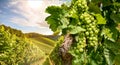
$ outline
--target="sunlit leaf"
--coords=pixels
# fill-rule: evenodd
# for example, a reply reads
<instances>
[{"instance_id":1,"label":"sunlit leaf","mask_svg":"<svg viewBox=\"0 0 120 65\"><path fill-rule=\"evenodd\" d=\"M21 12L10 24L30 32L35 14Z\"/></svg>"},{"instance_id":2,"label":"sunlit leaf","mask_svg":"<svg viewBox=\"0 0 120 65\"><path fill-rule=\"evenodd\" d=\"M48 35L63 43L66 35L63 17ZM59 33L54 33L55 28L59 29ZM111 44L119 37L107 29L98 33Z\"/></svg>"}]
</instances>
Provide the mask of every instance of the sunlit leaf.
<instances>
[{"instance_id":1,"label":"sunlit leaf","mask_svg":"<svg viewBox=\"0 0 120 65\"><path fill-rule=\"evenodd\" d=\"M106 24L106 22L105 18L102 18L104 17L100 14L96 14L95 16L97 20L97 24Z\"/></svg>"},{"instance_id":2,"label":"sunlit leaf","mask_svg":"<svg viewBox=\"0 0 120 65\"><path fill-rule=\"evenodd\" d=\"M101 34L102 36L103 34L105 38L114 42L115 42L115 39L113 38L114 34L113 31L112 31L108 28L104 28Z\"/></svg>"},{"instance_id":3,"label":"sunlit leaf","mask_svg":"<svg viewBox=\"0 0 120 65\"><path fill-rule=\"evenodd\" d=\"M77 26L70 26L70 34L74 34L82 32L80 31L84 31L86 30L81 27Z\"/></svg>"}]
</instances>

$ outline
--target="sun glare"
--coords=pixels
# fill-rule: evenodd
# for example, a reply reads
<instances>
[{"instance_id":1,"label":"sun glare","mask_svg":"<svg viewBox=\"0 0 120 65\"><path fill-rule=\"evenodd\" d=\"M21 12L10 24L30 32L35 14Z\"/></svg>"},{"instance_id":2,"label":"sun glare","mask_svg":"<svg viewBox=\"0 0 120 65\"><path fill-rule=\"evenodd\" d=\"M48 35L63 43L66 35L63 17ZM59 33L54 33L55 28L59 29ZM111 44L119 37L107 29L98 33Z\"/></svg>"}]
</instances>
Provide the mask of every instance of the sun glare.
<instances>
[{"instance_id":1,"label":"sun glare","mask_svg":"<svg viewBox=\"0 0 120 65\"><path fill-rule=\"evenodd\" d=\"M36 1L32 0L28 0L28 6L30 6L30 7L35 9L39 8L42 4L43 1L39 0L34 0Z\"/></svg>"}]
</instances>

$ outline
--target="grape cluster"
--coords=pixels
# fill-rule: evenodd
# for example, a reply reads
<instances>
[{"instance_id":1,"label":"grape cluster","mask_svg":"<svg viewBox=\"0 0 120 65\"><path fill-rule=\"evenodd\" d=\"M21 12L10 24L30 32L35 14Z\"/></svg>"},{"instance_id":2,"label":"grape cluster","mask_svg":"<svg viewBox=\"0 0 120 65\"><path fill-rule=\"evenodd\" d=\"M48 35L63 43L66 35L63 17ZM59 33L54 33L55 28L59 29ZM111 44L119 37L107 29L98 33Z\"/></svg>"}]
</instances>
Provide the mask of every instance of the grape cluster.
<instances>
[{"instance_id":1,"label":"grape cluster","mask_svg":"<svg viewBox=\"0 0 120 65\"><path fill-rule=\"evenodd\" d=\"M80 22L81 22L80 26L84 28L86 31L79 33L79 36L77 37L79 37L77 41L77 47L80 52L83 52L85 47L87 46L94 47L98 46L98 34L99 30L97 25L97 21L95 20L94 16L93 16L87 12L84 12L84 13L80 15Z\"/></svg>"},{"instance_id":2,"label":"grape cluster","mask_svg":"<svg viewBox=\"0 0 120 65\"><path fill-rule=\"evenodd\" d=\"M81 19L83 28L87 29L86 30L85 33L86 41L89 45L90 43L90 46L97 46L98 44L98 33L99 31L97 27L97 23L94 17L88 13L87 12L83 12L85 13L81 14L80 19Z\"/></svg>"},{"instance_id":3,"label":"grape cluster","mask_svg":"<svg viewBox=\"0 0 120 65\"><path fill-rule=\"evenodd\" d=\"M87 31L81 32L75 37L79 37L76 39L79 39L75 41L77 41L77 47L76 48L80 51L78 52L83 52L85 50L86 46L89 47L89 46L92 47L96 47L98 44L98 34L99 30L97 26L97 22L93 15L92 14L91 15L89 11L88 13L88 10L87 1L85 0L77 0L74 5L73 9L74 9L73 11L75 12L74 10L77 10L77 12L79 17L80 23L79 21L79 26L80 26L86 30Z\"/></svg>"},{"instance_id":4,"label":"grape cluster","mask_svg":"<svg viewBox=\"0 0 120 65\"><path fill-rule=\"evenodd\" d=\"M78 0L75 4L75 6L77 6L78 11L87 11L88 9L87 3L86 0Z\"/></svg>"},{"instance_id":5,"label":"grape cluster","mask_svg":"<svg viewBox=\"0 0 120 65\"><path fill-rule=\"evenodd\" d=\"M86 34L82 33L77 36L79 37L78 40L77 45L77 49L81 52L83 52L85 47L86 47L86 40L85 35Z\"/></svg>"}]
</instances>

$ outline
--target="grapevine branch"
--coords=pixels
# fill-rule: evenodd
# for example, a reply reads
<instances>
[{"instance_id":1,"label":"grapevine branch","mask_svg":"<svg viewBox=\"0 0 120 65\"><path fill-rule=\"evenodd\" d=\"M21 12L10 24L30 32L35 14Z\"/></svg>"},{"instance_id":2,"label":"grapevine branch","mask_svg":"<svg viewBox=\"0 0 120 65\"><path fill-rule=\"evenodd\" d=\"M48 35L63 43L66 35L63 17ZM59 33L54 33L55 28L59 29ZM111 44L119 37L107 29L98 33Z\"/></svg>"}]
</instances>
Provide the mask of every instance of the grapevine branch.
<instances>
[{"instance_id":1,"label":"grapevine branch","mask_svg":"<svg viewBox=\"0 0 120 65\"><path fill-rule=\"evenodd\" d=\"M69 52L68 54L68 51L71 46L73 42L73 37L69 34L68 33L65 37L64 41L61 45L59 49L60 55L63 61L63 64L66 65L71 65L72 56Z\"/></svg>"}]
</instances>

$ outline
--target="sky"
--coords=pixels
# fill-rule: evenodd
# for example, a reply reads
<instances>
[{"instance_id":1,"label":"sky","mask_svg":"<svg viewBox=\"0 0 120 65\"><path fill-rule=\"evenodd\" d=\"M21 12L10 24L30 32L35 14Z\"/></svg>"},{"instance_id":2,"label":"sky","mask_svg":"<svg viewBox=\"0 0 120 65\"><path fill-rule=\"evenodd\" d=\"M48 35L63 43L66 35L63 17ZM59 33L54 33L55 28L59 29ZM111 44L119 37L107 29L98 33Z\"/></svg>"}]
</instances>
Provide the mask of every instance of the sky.
<instances>
[{"instance_id":1,"label":"sky","mask_svg":"<svg viewBox=\"0 0 120 65\"><path fill-rule=\"evenodd\" d=\"M53 5L57 5L57 6L61 5L61 4L66 2L66 0L0 0L0 24L5 24L3 25L9 26L16 29L20 30L24 33L34 32L46 35L54 34L53 33L49 28L49 26L46 22L45 19L48 15L49 17L49 14L45 13L45 10L48 6Z\"/></svg>"}]
</instances>

